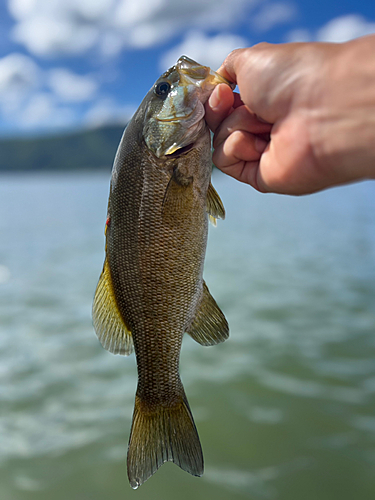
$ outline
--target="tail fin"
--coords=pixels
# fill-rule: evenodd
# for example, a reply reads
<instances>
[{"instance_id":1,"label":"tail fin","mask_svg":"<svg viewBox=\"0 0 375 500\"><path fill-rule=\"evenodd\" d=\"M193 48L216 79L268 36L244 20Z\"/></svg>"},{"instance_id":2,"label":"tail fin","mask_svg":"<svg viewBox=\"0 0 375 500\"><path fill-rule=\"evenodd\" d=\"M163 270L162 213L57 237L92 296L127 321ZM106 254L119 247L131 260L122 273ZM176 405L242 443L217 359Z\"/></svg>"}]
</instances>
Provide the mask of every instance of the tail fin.
<instances>
[{"instance_id":1,"label":"tail fin","mask_svg":"<svg viewBox=\"0 0 375 500\"><path fill-rule=\"evenodd\" d=\"M131 432L129 443L127 462L128 476L131 487L135 490L157 471L160 466L167 461L172 461L182 469L196 476L201 476L203 472L203 455L198 435L189 406L185 397L178 403L172 407L159 406L152 410L143 404L137 395L136 397Z\"/></svg>"}]
</instances>

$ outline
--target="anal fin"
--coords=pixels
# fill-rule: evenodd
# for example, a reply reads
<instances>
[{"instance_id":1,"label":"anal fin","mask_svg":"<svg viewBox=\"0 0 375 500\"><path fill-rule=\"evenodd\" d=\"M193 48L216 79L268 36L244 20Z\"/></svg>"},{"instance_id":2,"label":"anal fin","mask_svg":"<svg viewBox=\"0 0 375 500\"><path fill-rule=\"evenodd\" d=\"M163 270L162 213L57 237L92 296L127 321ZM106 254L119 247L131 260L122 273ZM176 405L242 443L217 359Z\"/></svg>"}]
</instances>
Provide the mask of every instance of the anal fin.
<instances>
[{"instance_id":1,"label":"anal fin","mask_svg":"<svg viewBox=\"0 0 375 500\"><path fill-rule=\"evenodd\" d=\"M196 341L202 345L207 346L218 344L226 340L229 335L229 327L226 318L214 299L211 295L205 282L203 282L203 289L201 301L196 311L196 315L188 332L187 333Z\"/></svg>"},{"instance_id":2,"label":"anal fin","mask_svg":"<svg viewBox=\"0 0 375 500\"><path fill-rule=\"evenodd\" d=\"M114 293L108 261L106 257L104 264L102 273L97 286L94 298L92 311L93 323L96 333L103 347L114 354L130 355L133 351L133 343L131 333L124 321L121 315L117 305Z\"/></svg>"}]
</instances>

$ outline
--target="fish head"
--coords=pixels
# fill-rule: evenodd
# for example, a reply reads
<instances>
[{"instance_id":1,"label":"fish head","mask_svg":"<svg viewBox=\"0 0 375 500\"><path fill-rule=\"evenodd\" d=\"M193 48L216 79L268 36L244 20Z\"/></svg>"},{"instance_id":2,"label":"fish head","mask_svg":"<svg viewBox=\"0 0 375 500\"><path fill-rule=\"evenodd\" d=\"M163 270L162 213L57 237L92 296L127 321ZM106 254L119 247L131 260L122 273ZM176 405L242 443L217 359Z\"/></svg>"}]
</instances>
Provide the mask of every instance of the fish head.
<instances>
[{"instance_id":1,"label":"fish head","mask_svg":"<svg viewBox=\"0 0 375 500\"><path fill-rule=\"evenodd\" d=\"M233 90L234 86L223 77L206 66L201 65L186 56L182 56L178 59L177 63L173 66L160 77L149 92L144 122L143 135L146 145L158 158L170 155L193 145L206 126L204 118L205 113L204 104L208 99L216 85L220 83L228 84Z\"/></svg>"}]
</instances>

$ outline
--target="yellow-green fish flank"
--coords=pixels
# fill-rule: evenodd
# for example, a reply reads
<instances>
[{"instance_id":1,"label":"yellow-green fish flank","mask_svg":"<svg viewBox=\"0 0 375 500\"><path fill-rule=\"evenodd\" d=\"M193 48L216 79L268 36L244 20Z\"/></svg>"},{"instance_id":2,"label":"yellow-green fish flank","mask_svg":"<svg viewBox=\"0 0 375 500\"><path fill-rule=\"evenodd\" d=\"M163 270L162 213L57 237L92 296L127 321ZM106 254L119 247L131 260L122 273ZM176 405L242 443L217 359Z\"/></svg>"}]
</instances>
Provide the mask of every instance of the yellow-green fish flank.
<instances>
[{"instance_id":1,"label":"yellow-green fish flank","mask_svg":"<svg viewBox=\"0 0 375 500\"><path fill-rule=\"evenodd\" d=\"M179 375L179 362L182 339L185 332L202 345L211 345L224 341L229 334L227 321L203 281L203 267L206 248L208 219L224 218L224 206L211 184L211 144L210 133L204 119L204 104L217 83L229 83L213 71L183 56L176 64L160 77L147 94L124 132L116 156L112 173L106 227L106 257L93 302L93 323L101 344L112 353L127 355L135 351L138 373L138 383L127 460L130 485L135 489L144 482L166 461L172 461L191 474L201 476L203 472L203 456L196 428Z\"/></svg>"}]
</instances>

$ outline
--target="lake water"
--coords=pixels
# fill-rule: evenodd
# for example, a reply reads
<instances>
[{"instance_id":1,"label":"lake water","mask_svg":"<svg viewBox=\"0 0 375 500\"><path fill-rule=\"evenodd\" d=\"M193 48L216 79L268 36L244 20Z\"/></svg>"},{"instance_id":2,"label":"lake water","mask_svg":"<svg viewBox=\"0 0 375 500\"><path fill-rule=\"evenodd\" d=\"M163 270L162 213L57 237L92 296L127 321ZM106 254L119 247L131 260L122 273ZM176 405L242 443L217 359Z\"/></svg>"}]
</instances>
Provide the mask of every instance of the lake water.
<instances>
[{"instance_id":1,"label":"lake water","mask_svg":"<svg viewBox=\"0 0 375 500\"><path fill-rule=\"evenodd\" d=\"M180 370L202 442L205 459L205 476L194 478L168 462L136 492L130 489L126 474L126 453L136 385L135 357L113 356L99 346L91 324L91 302L103 261L104 234L109 180L109 173L82 174L4 175L0 178L0 500L100 500L104 499L255 500L373 500L375 496L375 181L300 198L262 195L216 172L213 181L225 204L228 218L210 231L205 271L207 285L230 321L230 339L219 346L204 348L185 336Z\"/></svg>"}]
</instances>

